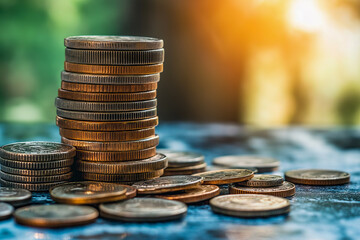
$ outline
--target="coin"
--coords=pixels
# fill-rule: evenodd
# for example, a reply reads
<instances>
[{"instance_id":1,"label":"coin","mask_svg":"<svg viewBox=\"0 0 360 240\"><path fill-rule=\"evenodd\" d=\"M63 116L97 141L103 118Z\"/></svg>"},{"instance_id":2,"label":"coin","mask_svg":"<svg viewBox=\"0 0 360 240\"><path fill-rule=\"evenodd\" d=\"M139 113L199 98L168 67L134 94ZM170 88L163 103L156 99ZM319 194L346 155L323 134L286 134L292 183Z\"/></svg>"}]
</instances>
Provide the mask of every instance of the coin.
<instances>
[{"instance_id":1,"label":"coin","mask_svg":"<svg viewBox=\"0 0 360 240\"><path fill-rule=\"evenodd\" d=\"M87 181L81 182L73 182L55 186L49 190L51 196L56 202L70 204L96 204L106 202L117 201L126 199L126 194L127 190L126 186L118 184L112 183L97 182Z\"/></svg>"},{"instance_id":2,"label":"coin","mask_svg":"<svg viewBox=\"0 0 360 240\"><path fill-rule=\"evenodd\" d=\"M182 167L198 165L199 164L204 163L204 156L201 154L190 152L184 152L171 150L165 149L158 149L158 152L165 154L168 158L168 163L169 167Z\"/></svg>"},{"instance_id":3,"label":"coin","mask_svg":"<svg viewBox=\"0 0 360 240\"><path fill-rule=\"evenodd\" d=\"M163 173L163 169L151 172L140 173L122 174L107 174L91 173L83 172L81 173L81 177L85 180L99 181L104 182L134 182L142 180L152 179L160 177Z\"/></svg>"},{"instance_id":4,"label":"coin","mask_svg":"<svg viewBox=\"0 0 360 240\"><path fill-rule=\"evenodd\" d=\"M148 91L144 92L128 93L95 93L77 92L69 91L61 89L58 89L58 97L63 99L67 99L79 101L102 102L124 102L139 101L148 100L156 98L156 90Z\"/></svg>"},{"instance_id":5,"label":"coin","mask_svg":"<svg viewBox=\"0 0 360 240\"><path fill-rule=\"evenodd\" d=\"M164 62L164 50L163 48L151 50L146 50L136 51L132 50L128 51L120 50L122 51L112 50L108 51L104 50L93 50L77 49L65 48L65 61L67 62L84 64L107 65L141 65L158 64Z\"/></svg>"},{"instance_id":6,"label":"coin","mask_svg":"<svg viewBox=\"0 0 360 240\"><path fill-rule=\"evenodd\" d=\"M8 181L5 180L0 178L0 182L1 186L9 187L14 188L19 188L28 190L34 192L48 191L50 188L59 184L65 183L66 182L61 182L43 183L20 183Z\"/></svg>"},{"instance_id":7,"label":"coin","mask_svg":"<svg viewBox=\"0 0 360 240\"><path fill-rule=\"evenodd\" d=\"M266 217L288 213L290 210L290 203L287 199L268 195L250 194L235 194L233 195L224 195L216 197L210 200L210 205L213 211L221 214L239 217Z\"/></svg>"},{"instance_id":8,"label":"coin","mask_svg":"<svg viewBox=\"0 0 360 240\"><path fill-rule=\"evenodd\" d=\"M257 174L255 174L254 177L247 181L237 183L241 186L252 187L273 187L282 185L284 181L282 177L277 175Z\"/></svg>"},{"instance_id":9,"label":"coin","mask_svg":"<svg viewBox=\"0 0 360 240\"><path fill-rule=\"evenodd\" d=\"M39 169L44 169L61 168L68 167L73 165L74 160L72 157L71 159L57 160L46 162L24 162L16 160L11 160L0 158L0 164L3 166L14 168L27 169L29 170L34 169L34 170Z\"/></svg>"},{"instance_id":10,"label":"coin","mask_svg":"<svg viewBox=\"0 0 360 240\"><path fill-rule=\"evenodd\" d=\"M345 172L340 171L328 170L313 169L309 169L307 170L294 170L285 172L285 178L286 180L297 184L314 185L336 185L345 184L350 182L350 174Z\"/></svg>"},{"instance_id":11,"label":"coin","mask_svg":"<svg viewBox=\"0 0 360 240\"><path fill-rule=\"evenodd\" d=\"M55 228L65 227L69 227L88 224L94 222L98 216L98 212L95 208L87 206L77 206L62 204L55 204L51 205L36 205L25 207L20 208L15 211L14 216L16 222L20 224L34 227Z\"/></svg>"},{"instance_id":12,"label":"coin","mask_svg":"<svg viewBox=\"0 0 360 240\"><path fill-rule=\"evenodd\" d=\"M78 111L101 112L106 112L129 111L133 111L150 109L156 107L158 101L155 99L143 101L131 102L105 102L107 103L99 102L94 102L74 101L60 98L56 98L55 103L55 107L68 110Z\"/></svg>"},{"instance_id":13,"label":"coin","mask_svg":"<svg viewBox=\"0 0 360 240\"><path fill-rule=\"evenodd\" d=\"M31 200L32 195L31 192L25 189L21 189L5 187L0 187L0 202L5 202L17 207L18 206L24 205L30 202Z\"/></svg>"},{"instance_id":14,"label":"coin","mask_svg":"<svg viewBox=\"0 0 360 240\"><path fill-rule=\"evenodd\" d=\"M1 166L1 171L6 173L18 175L29 176L41 176L58 175L67 173L71 171L71 167L58 168L48 169L35 170L31 169L25 169L13 168L5 166Z\"/></svg>"},{"instance_id":15,"label":"coin","mask_svg":"<svg viewBox=\"0 0 360 240\"><path fill-rule=\"evenodd\" d=\"M79 121L75 120L67 119L57 116L56 119L56 124L61 128L71 129L75 130L94 131L115 131L134 130L141 129L150 128L154 127L158 125L158 117L154 117L135 121L131 121L109 122L103 122L83 121Z\"/></svg>"},{"instance_id":16,"label":"coin","mask_svg":"<svg viewBox=\"0 0 360 240\"><path fill-rule=\"evenodd\" d=\"M169 193L160 195L156 195L155 197L160 198L162 198L170 200L175 200L180 201L186 203L193 203L202 201L207 200L216 196L220 194L220 189L218 186L214 185L202 185L200 186L195 188L184 190L184 192L178 193Z\"/></svg>"},{"instance_id":17,"label":"coin","mask_svg":"<svg viewBox=\"0 0 360 240\"><path fill-rule=\"evenodd\" d=\"M295 185L289 182L284 181L282 185L273 187L251 187L239 186L238 184L234 184L230 185L229 189L229 193L232 194L263 194L276 196L281 197L289 197L294 195L295 193Z\"/></svg>"},{"instance_id":18,"label":"coin","mask_svg":"<svg viewBox=\"0 0 360 240\"><path fill-rule=\"evenodd\" d=\"M27 176L17 175L6 173L2 171L0 171L0 176L3 180L20 183L49 183L63 181L71 179L73 174L70 172L63 174L59 175L41 176Z\"/></svg>"},{"instance_id":19,"label":"coin","mask_svg":"<svg viewBox=\"0 0 360 240\"><path fill-rule=\"evenodd\" d=\"M64 144L60 143L46 142L18 142L2 146L0 149L0 158L19 160L20 161L49 161L62 159L71 158L75 156L75 148L69 145Z\"/></svg>"},{"instance_id":20,"label":"coin","mask_svg":"<svg viewBox=\"0 0 360 240\"><path fill-rule=\"evenodd\" d=\"M92 84L84 84L74 83L63 81L62 80L61 87L61 88L65 90L77 92L94 93L134 93L141 92L152 91L157 89L157 83L142 84L122 85L107 85L101 84L103 85L97 84L98 85Z\"/></svg>"},{"instance_id":21,"label":"coin","mask_svg":"<svg viewBox=\"0 0 360 240\"><path fill-rule=\"evenodd\" d=\"M132 185L137 189L138 194L153 194L169 192L173 192L187 189L196 187L202 184L204 178L197 176L190 176L183 175L179 176L168 176L144 181L140 181Z\"/></svg>"},{"instance_id":22,"label":"coin","mask_svg":"<svg viewBox=\"0 0 360 240\"><path fill-rule=\"evenodd\" d=\"M214 184L219 185L232 183L237 182L245 181L250 179L254 176L254 172L250 170L246 169L225 169L223 170L217 170L194 174L193 176L199 176L204 178L204 184Z\"/></svg>"},{"instance_id":23,"label":"coin","mask_svg":"<svg viewBox=\"0 0 360 240\"><path fill-rule=\"evenodd\" d=\"M0 203L0 220L3 220L8 218L12 215L14 211L14 207L11 205L7 203L1 202Z\"/></svg>"},{"instance_id":24,"label":"coin","mask_svg":"<svg viewBox=\"0 0 360 240\"><path fill-rule=\"evenodd\" d=\"M136 198L124 201L115 203L111 203L101 204L99 208L102 217L111 219L116 220L136 222L153 222L170 220L177 219L182 217L186 215L187 210L187 206L182 202L164 199L154 198Z\"/></svg>"},{"instance_id":25,"label":"coin","mask_svg":"<svg viewBox=\"0 0 360 240\"><path fill-rule=\"evenodd\" d=\"M92 161L103 162L113 162L130 161L144 159L150 158L156 155L156 147L152 147L152 148L145 149L132 151L112 152L108 151L106 152L88 151L78 150L77 153L77 159Z\"/></svg>"},{"instance_id":26,"label":"coin","mask_svg":"<svg viewBox=\"0 0 360 240\"><path fill-rule=\"evenodd\" d=\"M170 176L175 175L191 175L197 173L204 172L206 169L206 163L203 163L198 165L185 167L177 168L171 168L169 167L165 169L164 175Z\"/></svg>"},{"instance_id":27,"label":"coin","mask_svg":"<svg viewBox=\"0 0 360 240\"><path fill-rule=\"evenodd\" d=\"M258 172L258 173L267 172L271 172L275 170L279 167L279 161L274 159L255 156L223 156L214 159L213 162L214 165L224 166L230 168L246 168L253 167L257 168Z\"/></svg>"},{"instance_id":28,"label":"coin","mask_svg":"<svg viewBox=\"0 0 360 240\"><path fill-rule=\"evenodd\" d=\"M61 80L63 81L75 83L94 84L99 84L104 85L108 84L113 85L125 85L142 84L157 83L160 79L160 73L155 74L141 75L102 75L86 74L82 74L63 71L61 74Z\"/></svg>"},{"instance_id":29,"label":"coin","mask_svg":"<svg viewBox=\"0 0 360 240\"><path fill-rule=\"evenodd\" d=\"M94 36L88 35L90 36L74 36L68 37L64 39L64 45L69 48L82 49L90 49L113 50L141 50L158 49L163 47L163 40L155 38L146 37L130 36Z\"/></svg>"},{"instance_id":30,"label":"coin","mask_svg":"<svg viewBox=\"0 0 360 240\"><path fill-rule=\"evenodd\" d=\"M141 65L99 65L81 64L66 62L64 62L64 70L66 71L79 73L96 74L124 75L137 74L152 74L159 73L163 71L163 64Z\"/></svg>"},{"instance_id":31,"label":"coin","mask_svg":"<svg viewBox=\"0 0 360 240\"><path fill-rule=\"evenodd\" d=\"M140 111L128 112L90 112L70 111L61 109L57 109L57 115L61 117L66 118L78 120L97 121L103 121L108 122L118 121L139 120L147 118L152 118L156 116L157 112L156 108L145 110Z\"/></svg>"},{"instance_id":32,"label":"coin","mask_svg":"<svg viewBox=\"0 0 360 240\"><path fill-rule=\"evenodd\" d=\"M73 140L62 137L62 142L73 146L77 149L79 150L96 151L128 151L137 150L155 147L159 144L159 137L160 136L156 135L153 137L151 137L139 140L131 141L104 142L98 142L92 141L94 142L85 141Z\"/></svg>"},{"instance_id":33,"label":"coin","mask_svg":"<svg viewBox=\"0 0 360 240\"><path fill-rule=\"evenodd\" d=\"M155 136L155 128L142 129L138 130L125 131L103 132L86 131L66 129L60 128L59 131L61 136L69 139L89 141L124 141L139 140L144 139Z\"/></svg>"}]
</instances>

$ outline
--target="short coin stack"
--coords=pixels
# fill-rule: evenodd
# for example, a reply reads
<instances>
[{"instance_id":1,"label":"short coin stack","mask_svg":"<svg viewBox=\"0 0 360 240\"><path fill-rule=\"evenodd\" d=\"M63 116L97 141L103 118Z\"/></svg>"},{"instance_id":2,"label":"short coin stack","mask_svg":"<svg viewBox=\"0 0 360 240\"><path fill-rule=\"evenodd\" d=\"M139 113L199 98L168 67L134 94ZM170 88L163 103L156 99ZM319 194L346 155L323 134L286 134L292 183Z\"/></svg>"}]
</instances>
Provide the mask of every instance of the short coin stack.
<instances>
[{"instance_id":1,"label":"short coin stack","mask_svg":"<svg viewBox=\"0 0 360 240\"><path fill-rule=\"evenodd\" d=\"M142 37L106 36L80 36L65 38L65 70L61 74L62 83L55 104L57 108L57 122L63 142L76 147L77 151L77 169L80 173L81 179L129 184L136 181L150 179L161 176L166 165L165 155L155 154L159 139L155 132L155 128L158 124L156 91L163 65L164 56L163 41L159 39Z\"/></svg>"},{"instance_id":2,"label":"short coin stack","mask_svg":"<svg viewBox=\"0 0 360 240\"><path fill-rule=\"evenodd\" d=\"M0 161L1 165L0 178L1 186L26 189L32 191L46 191L53 186L67 181L71 179L73 174L71 167L74 161L75 152L75 148L69 145L59 143L47 142L19 142L16 143L5 145L0 148Z\"/></svg>"}]
</instances>

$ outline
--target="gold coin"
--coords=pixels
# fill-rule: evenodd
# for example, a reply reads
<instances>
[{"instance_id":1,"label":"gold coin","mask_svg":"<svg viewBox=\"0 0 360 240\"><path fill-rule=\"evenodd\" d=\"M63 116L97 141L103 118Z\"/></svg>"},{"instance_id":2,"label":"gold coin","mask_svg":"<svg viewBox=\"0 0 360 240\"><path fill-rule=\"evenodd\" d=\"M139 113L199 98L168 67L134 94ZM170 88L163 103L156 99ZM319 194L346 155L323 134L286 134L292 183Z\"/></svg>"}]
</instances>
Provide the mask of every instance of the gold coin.
<instances>
[{"instance_id":1,"label":"gold coin","mask_svg":"<svg viewBox=\"0 0 360 240\"><path fill-rule=\"evenodd\" d=\"M72 72L80 73L97 74L121 75L140 74L150 74L161 73L163 70L163 63L158 64L148 65L100 65L80 64L72 63L64 61L64 67L65 71Z\"/></svg>"},{"instance_id":2,"label":"gold coin","mask_svg":"<svg viewBox=\"0 0 360 240\"><path fill-rule=\"evenodd\" d=\"M215 165L222 166L229 168L256 168L258 171L258 173L269 172L275 171L279 166L279 161L274 159L261 157L257 156L247 156L243 155L245 156L226 156L218 157L213 160L213 164Z\"/></svg>"},{"instance_id":3,"label":"gold coin","mask_svg":"<svg viewBox=\"0 0 360 240\"><path fill-rule=\"evenodd\" d=\"M180 167L184 167L198 165L204 163L204 155L198 153L188 152L177 151L166 149L158 149L158 153L159 152L167 156L168 160L168 163L169 167L173 168Z\"/></svg>"},{"instance_id":4,"label":"gold coin","mask_svg":"<svg viewBox=\"0 0 360 240\"><path fill-rule=\"evenodd\" d=\"M175 200L180 201L186 203L193 203L202 201L207 200L216 196L220 194L220 189L218 186L214 185L202 185L200 186L195 188L184 190L184 192L178 193L169 193L160 195L156 195L155 197L160 198L162 198L170 200Z\"/></svg>"},{"instance_id":5,"label":"gold coin","mask_svg":"<svg viewBox=\"0 0 360 240\"><path fill-rule=\"evenodd\" d=\"M34 227L55 228L65 227L69 227L88 224L94 222L98 216L98 212L95 208L87 206L79 206L60 204L55 204L51 205L35 205L27 207L23 207L16 210L14 214L15 221L20 224Z\"/></svg>"},{"instance_id":6,"label":"gold coin","mask_svg":"<svg viewBox=\"0 0 360 240\"><path fill-rule=\"evenodd\" d=\"M12 215L14 211L14 207L11 205L7 203L1 202L0 203L0 220L3 220L8 218Z\"/></svg>"},{"instance_id":7,"label":"gold coin","mask_svg":"<svg viewBox=\"0 0 360 240\"><path fill-rule=\"evenodd\" d=\"M74 83L62 81L61 86L61 88L65 90L77 92L98 93L130 93L141 92L152 91L157 89L157 83L142 84L124 85L112 85L90 84L84 84Z\"/></svg>"},{"instance_id":8,"label":"gold coin","mask_svg":"<svg viewBox=\"0 0 360 240\"><path fill-rule=\"evenodd\" d=\"M20 183L49 183L63 181L71 179L74 173L70 172L59 175L39 176L26 176L11 174L0 171L0 175L1 179L8 181Z\"/></svg>"},{"instance_id":9,"label":"gold coin","mask_svg":"<svg viewBox=\"0 0 360 240\"><path fill-rule=\"evenodd\" d=\"M73 120L64 118L57 116L56 119L56 123L60 128L77 130L90 131L121 131L132 130L152 128L158 125L158 117L154 117L135 121L130 121L108 122L103 122L85 121Z\"/></svg>"},{"instance_id":10,"label":"gold coin","mask_svg":"<svg viewBox=\"0 0 360 240\"><path fill-rule=\"evenodd\" d=\"M238 184L234 184L230 185L229 189L229 193L232 194L260 194L271 195L281 197L289 197L294 195L295 193L295 185L289 182L284 181L282 185L273 187L251 187L239 186Z\"/></svg>"},{"instance_id":11,"label":"gold coin","mask_svg":"<svg viewBox=\"0 0 360 240\"><path fill-rule=\"evenodd\" d=\"M284 180L281 176L276 175L260 174L255 174L254 177L247 181L237 183L241 186L252 187L272 187L279 186L283 184Z\"/></svg>"},{"instance_id":12,"label":"gold coin","mask_svg":"<svg viewBox=\"0 0 360 240\"><path fill-rule=\"evenodd\" d=\"M123 185L112 183L95 182L87 181L81 182L74 182L62 184L51 188L49 191L51 196L56 202L70 204L96 204L106 202L116 201L123 200L127 198L126 194L127 188Z\"/></svg>"},{"instance_id":13,"label":"gold coin","mask_svg":"<svg viewBox=\"0 0 360 240\"><path fill-rule=\"evenodd\" d=\"M97 181L106 182L134 182L144 180L152 179L160 177L163 173L163 169L151 172L140 173L122 174L103 174L93 173L81 172L81 177L85 180Z\"/></svg>"},{"instance_id":14,"label":"gold coin","mask_svg":"<svg viewBox=\"0 0 360 240\"><path fill-rule=\"evenodd\" d=\"M169 192L173 192L187 189L196 187L202 184L204 178L196 176L189 176L184 175L180 176L169 176L143 181L136 182L132 185L137 189L138 194L153 194Z\"/></svg>"},{"instance_id":15,"label":"gold coin","mask_svg":"<svg viewBox=\"0 0 360 240\"><path fill-rule=\"evenodd\" d=\"M25 169L13 168L5 166L1 166L1 170L2 172L16 175L29 176L40 176L59 175L68 173L71 171L71 167L58 168L50 169L39 169L41 170Z\"/></svg>"},{"instance_id":16,"label":"gold coin","mask_svg":"<svg viewBox=\"0 0 360 240\"><path fill-rule=\"evenodd\" d=\"M285 172L285 178L286 180L297 184L314 185L338 185L345 184L350 182L350 174L346 172L331 170L309 169L307 170L294 170Z\"/></svg>"},{"instance_id":17,"label":"gold coin","mask_svg":"<svg viewBox=\"0 0 360 240\"><path fill-rule=\"evenodd\" d=\"M78 150L77 153L77 159L100 162L117 162L126 161L141 160L150 158L155 156L156 154L156 147L152 147L152 148L145 149L132 151L110 152L111 151L104 152L88 151Z\"/></svg>"},{"instance_id":18,"label":"gold coin","mask_svg":"<svg viewBox=\"0 0 360 240\"><path fill-rule=\"evenodd\" d=\"M5 202L11 204L11 205L16 207L28 204L31 200L32 195L31 192L25 189L21 189L6 187L0 187L0 202Z\"/></svg>"},{"instance_id":19,"label":"gold coin","mask_svg":"<svg viewBox=\"0 0 360 240\"><path fill-rule=\"evenodd\" d=\"M58 89L58 97L64 99L74 100L79 101L102 102L123 102L142 101L146 100L155 99L156 97L156 90L148 91L144 92L128 93L95 93L77 92L69 91L62 89Z\"/></svg>"},{"instance_id":20,"label":"gold coin","mask_svg":"<svg viewBox=\"0 0 360 240\"><path fill-rule=\"evenodd\" d=\"M204 178L204 184L212 184L219 185L245 181L250 179L254 176L254 172L250 170L246 169L225 169L223 170L217 170L194 174L193 176L199 176Z\"/></svg>"},{"instance_id":21,"label":"gold coin","mask_svg":"<svg viewBox=\"0 0 360 240\"><path fill-rule=\"evenodd\" d=\"M77 163L77 170L83 172L93 173L114 174L138 173L155 171L166 168L167 164L167 160L165 155L160 154L156 154L155 156L147 159L134 161L116 162L94 162L78 160Z\"/></svg>"},{"instance_id":22,"label":"gold coin","mask_svg":"<svg viewBox=\"0 0 360 240\"><path fill-rule=\"evenodd\" d=\"M153 222L170 220L177 219L182 217L186 215L187 210L187 206L182 202L156 198L136 198L124 201L115 203L111 203L101 204L99 208L102 217L107 218L114 220L126 221L133 222Z\"/></svg>"},{"instance_id":23,"label":"gold coin","mask_svg":"<svg viewBox=\"0 0 360 240\"><path fill-rule=\"evenodd\" d=\"M268 195L250 194L237 194L233 195L224 195L216 197L210 200L210 206L214 212L226 215L249 218L252 217L266 217L288 213L290 210L290 203L287 199Z\"/></svg>"},{"instance_id":24,"label":"gold coin","mask_svg":"<svg viewBox=\"0 0 360 240\"><path fill-rule=\"evenodd\" d=\"M0 178L0 182L1 186L15 188L19 188L28 190L32 192L37 192L48 191L50 188L59 184L65 183L65 181L60 182L42 183L20 183L8 181L5 180Z\"/></svg>"},{"instance_id":25,"label":"gold coin","mask_svg":"<svg viewBox=\"0 0 360 240\"><path fill-rule=\"evenodd\" d=\"M24 162L16 160L12 160L4 159L0 158L0 165L5 166L13 168L25 169L32 170L30 169L39 170L57 168L61 168L68 167L73 165L74 160L73 158L69 159L57 160L46 162L33 162L27 161L29 162Z\"/></svg>"}]
</instances>

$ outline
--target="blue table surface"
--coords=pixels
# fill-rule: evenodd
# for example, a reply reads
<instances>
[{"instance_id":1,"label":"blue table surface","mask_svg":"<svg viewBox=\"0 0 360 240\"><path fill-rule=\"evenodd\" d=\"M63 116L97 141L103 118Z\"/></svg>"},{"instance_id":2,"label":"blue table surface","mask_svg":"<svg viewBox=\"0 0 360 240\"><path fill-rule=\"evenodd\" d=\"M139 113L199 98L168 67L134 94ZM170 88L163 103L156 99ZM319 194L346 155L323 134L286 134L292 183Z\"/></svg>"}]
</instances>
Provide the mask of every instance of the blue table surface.
<instances>
[{"instance_id":1,"label":"blue table surface","mask_svg":"<svg viewBox=\"0 0 360 240\"><path fill-rule=\"evenodd\" d=\"M274 174L281 174L290 169L313 168L334 169L346 171L351 174L351 183L346 185L325 187L296 185L296 195L290 199L292 205L290 214L286 216L280 216L268 218L245 219L215 214L207 203L189 205L187 216L181 220L159 223L125 223L106 220L99 218L95 223L84 226L59 229L42 229L23 226L15 223L13 219L5 220L0 222L0 239L142 239L327 239L360 239L360 128L327 128L317 129L297 127L263 129L243 127L228 124L161 123L157 129L160 139L160 148L168 148L178 150L194 151L204 154L209 165L214 157L223 155L236 154L248 154L273 157L279 159L281 163L280 170ZM4 144L19 141L35 140L46 141L60 141L57 127L53 125L0 124L0 144ZM53 203L48 193L33 193L33 204L46 204Z\"/></svg>"}]
</instances>

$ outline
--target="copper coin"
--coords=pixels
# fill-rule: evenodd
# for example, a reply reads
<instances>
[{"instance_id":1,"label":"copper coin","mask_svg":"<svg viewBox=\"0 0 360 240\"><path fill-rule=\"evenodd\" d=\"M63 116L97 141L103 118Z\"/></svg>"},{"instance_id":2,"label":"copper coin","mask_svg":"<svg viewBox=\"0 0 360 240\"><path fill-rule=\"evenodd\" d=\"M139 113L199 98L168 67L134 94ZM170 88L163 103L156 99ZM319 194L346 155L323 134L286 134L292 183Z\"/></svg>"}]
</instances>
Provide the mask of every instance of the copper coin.
<instances>
[{"instance_id":1,"label":"copper coin","mask_svg":"<svg viewBox=\"0 0 360 240\"><path fill-rule=\"evenodd\" d=\"M170 200L175 200L180 201L186 203L193 203L202 201L207 200L216 196L220 194L220 189L218 186L214 185L202 185L200 186L195 188L184 190L184 192L178 193L168 193L160 195L156 195L155 197L160 198L162 198Z\"/></svg>"},{"instance_id":2,"label":"copper coin","mask_svg":"<svg viewBox=\"0 0 360 240\"><path fill-rule=\"evenodd\" d=\"M0 176L2 180L20 183L49 183L63 181L71 179L74 173L70 172L59 175L39 176L26 176L11 174L0 171Z\"/></svg>"},{"instance_id":3,"label":"copper coin","mask_svg":"<svg viewBox=\"0 0 360 240\"><path fill-rule=\"evenodd\" d=\"M207 164L206 163L202 163L197 165L192 166L180 167L172 167L168 166L166 169L166 171L173 172L179 172L184 171L197 170L201 169L202 170L206 168Z\"/></svg>"},{"instance_id":4,"label":"copper coin","mask_svg":"<svg viewBox=\"0 0 360 240\"><path fill-rule=\"evenodd\" d=\"M245 156L239 155L241 156L226 156L218 157L213 160L213 164L215 165L222 166L230 168L256 168L258 171L258 173L269 172L271 172L275 170L279 167L279 161L274 159L256 156Z\"/></svg>"},{"instance_id":5,"label":"copper coin","mask_svg":"<svg viewBox=\"0 0 360 240\"><path fill-rule=\"evenodd\" d=\"M151 172L138 173L124 174L107 174L91 173L83 172L82 171L81 176L84 180L88 180L104 182L134 182L144 180L152 179L160 177L163 173L163 169Z\"/></svg>"},{"instance_id":6,"label":"copper coin","mask_svg":"<svg viewBox=\"0 0 360 240\"><path fill-rule=\"evenodd\" d=\"M281 197L289 197L294 195L295 193L295 185L289 182L284 181L282 185L273 187L251 187L239 186L238 184L234 184L230 185L229 190L230 194L260 194L271 195Z\"/></svg>"},{"instance_id":7,"label":"copper coin","mask_svg":"<svg viewBox=\"0 0 360 240\"><path fill-rule=\"evenodd\" d=\"M68 173L71 171L71 167L56 168L48 169L42 169L38 170L30 169L13 168L5 166L1 166L1 171L5 172L6 173L17 175L30 176L44 176L55 175L59 175L63 174Z\"/></svg>"},{"instance_id":8,"label":"copper coin","mask_svg":"<svg viewBox=\"0 0 360 240\"><path fill-rule=\"evenodd\" d=\"M232 183L237 182L245 181L250 179L254 176L254 172L250 170L246 169L225 169L223 170L217 170L194 174L193 176L199 176L204 178L204 184L212 184L219 185Z\"/></svg>"},{"instance_id":9,"label":"copper coin","mask_svg":"<svg viewBox=\"0 0 360 240\"><path fill-rule=\"evenodd\" d=\"M14 188L19 188L28 190L32 192L39 192L48 191L50 188L59 184L65 183L64 181L62 182L41 183L20 183L8 181L5 180L0 178L0 182L1 186L9 187Z\"/></svg>"},{"instance_id":10,"label":"copper coin","mask_svg":"<svg viewBox=\"0 0 360 240\"><path fill-rule=\"evenodd\" d=\"M0 220L3 220L8 218L12 215L14 211L14 207L11 205L7 203L1 202L0 203Z\"/></svg>"},{"instance_id":11,"label":"copper coin","mask_svg":"<svg viewBox=\"0 0 360 240\"><path fill-rule=\"evenodd\" d=\"M12 188L8 187L0 187L0 202L3 202L8 203L16 207L28 204L31 200L32 195L31 192L25 189Z\"/></svg>"},{"instance_id":12,"label":"copper coin","mask_svg":"<svg viewBox=\"0 0 360 240\"><path fill-rule=\"evenodd\" d=\"M279 186L283 184L284 180L281 176L276 175L260 174L255 174L254 177L247 181L237 183L241 186L252 187L272 187Z\"/></svg>"},{"instance_id":13,"label":"copper coin","mask_svg":"<svg viewBox=\"0 0 360 240\"><path fill-rule=\"evenodd\" d=\"M198 153L188 152L178 151L166 149L158 149L158 152L165 154L168 158L168 163L169 167L184 167L198 165L202 163L204 163L204 155Z\"/></svg>"},{"instance_id":14,"label":"copper coin","mask_svg":"<svg viewBox=\"0 0 360 240\"><path fill-rule=\"evenodd\" d=\"M350 174L346 172L331 170L309 169L305 170L294 170L285 172L285 178L286 180L297 184L314 185L336 185L345 184L350 182Z\"/></svg>"},{"instance_id":15,"label":"copper coin","mask_svg":"<svg viewBox=\"0 0 360 240\"><path fill-rule=\"evenodd\" d=\"M11 160L0 158L0 164L7 167L31 170L49 169L56 168L62 168L72 166L74 160L72 157L71 159L55 160L47 162L32 162L28 161L26 162L15 160Z\"/></svg>"},{"instance_id":16,"label":"copper coin","mask_svg":"<svg viewBox=\"0 0 360 240\"><path fill-rule=\"evenodd\" d=\"M77 92L96 93L130 93L143 92L152 91L157 89L157 83L142 84L122 85L107 85L101 84L103 85L97 84L98 85L92 84L72 83L70 82L62 81L61 86L61 88L65 90Z\"/></svg>"},{"instance_id":17,"label":"copper coin","mask_svg":"<svg viewBox=\"0 0 360 240\"><path fill-rule=\"evenodd\" d=\"M152 147L152 148L145 149L132 151L111 152L109 151L105 152L89 151L78 150L77 153L77 159L79 160L83 160L101 162L114 162L129 161L145 159L150 158L156 155L156 147Z\"/></svg>"}]
</instances>

